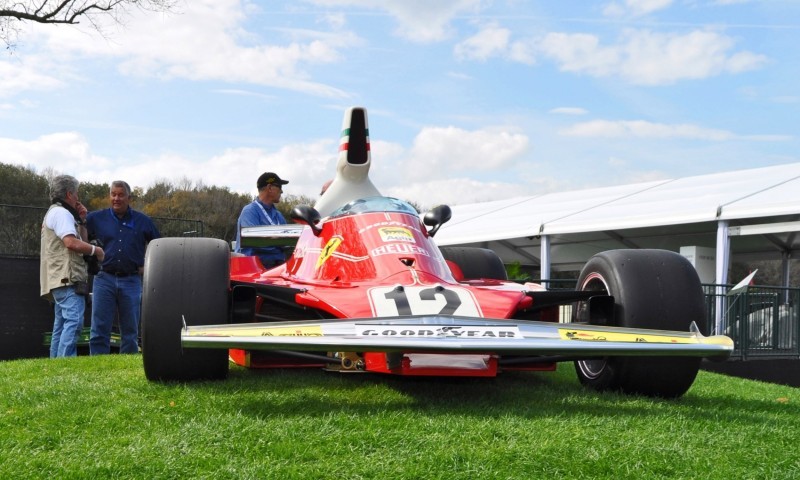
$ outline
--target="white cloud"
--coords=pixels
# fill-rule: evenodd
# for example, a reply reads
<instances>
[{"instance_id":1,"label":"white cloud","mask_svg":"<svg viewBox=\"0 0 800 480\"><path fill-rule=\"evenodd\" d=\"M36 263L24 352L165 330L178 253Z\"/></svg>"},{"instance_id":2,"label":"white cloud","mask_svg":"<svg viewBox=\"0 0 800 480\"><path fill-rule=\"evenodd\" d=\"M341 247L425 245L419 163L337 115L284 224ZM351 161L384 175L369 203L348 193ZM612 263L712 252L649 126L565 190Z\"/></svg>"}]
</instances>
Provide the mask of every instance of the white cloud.
<instances>
[{"instance_id":1,"label":"white cloud","mask_svg":"<svg viewBox=\"0 0 800 480\"><path fill-rule=\"evenodd\" d=\"M455 58L459 60L465 60L486 61L493 57L505 58L514 62L532 65L536 64L536 42L530 39L515 41L510 41L512 32L508 29L503 28L493 23L483 27L474 35L457 44L453 50Z\"/></svg>"},{"instance_id":2,"label":"white cloud","mask_svg":"<svg viewBox=\"0 0 800 480\"><path fill-rule=\"evenodd\" d=\"M475 35L461 42L454 47L454 53L457 59L462 60L473 60L484 61L494 56L500 55L508 49L509 38L511 34L510 30L496 26L498 25L491 25L482 29Z\"/></svg>"},{"instance_id":3,"label":"white cloud","mask_svg":"<svg viewBox=\"0 0 800 480\"><path fill-rule=\"evenodd\" d=\"M185 177L194 182L200 182L206 185L226 186L232 191L253 195L256 194L256 181L259 175L266 171L273 171L291 182L284 189L286 195L300 195L315 196L320 186L335 168L336 145L334 141L325 140L301 145L288 145L276 151L269 151L258 148L232 148L207 158L191 158L179 155L165 154L137 159L127 159L115 163L112 170L101 172L96 176L105 181L112 177L130 179L129 183L143 187L147 187L160 178L168 178L172 180Z\"/></svg>"},{"instance_id":4,"label":"white cloud","mask_svg":"<svg viewBox=\"0 0 800 480\"><path fill-rule=\"evenodd\" d=\"M547 58L555 62L562 71L599 77L619 77L632 84L653 86L673 84L682 80L708 78L726 73L736 74L760 68L768 61L767 56L747 51L735 51L735 42L732 37L710 30L696 30L686 33L659 33L644 29L627 29L622 31L618 40L612 43L604 43L596 34L551 32L537 38L512 39L512 31L493 23L484 26L474 35L457 44L453 51L456 59L484 62L494 57L534 66L538 58Z\"/></svg>"},{"instance_id":5,"label":"white cloud","mask_svg":"<svg viewBox=\"0 0 800 480\"><path fill-rule=\"evenodd\" d=\"M195 164L189 159L175 155L165 155L120 161L101 156L93 153L90 144L84 136L77 132L58 132L41 136L29 141L5 138L0 138L0 151L4 152L4 162L24 166L32 166L39 172L50 169L58 173L73 175L80 181L98 183L106 183L113 179L124 179L134 186L147 187L160 178L176 179L182 175L194 180L193 176L187 173L200 171L204 166Z\"/></svg>"},{"instance_id":6,"label":"white cloud","mask_svg":"<svg viewBox=\"0 0 800 480\"><path fill-rule=\"evenodd\" d=\"M745 52L730 53L734 45L733 38L711 31L695 31L684 34L668 34L656 33L645 30L627 30L617 45L603 46L597 36L588 34L549 33L542 39L540 47L544 55L556 61L562 70L600 77L619 76L634 84L647 85L659 85L672 84L681 80L706 78L724 73L738 73L759 68L767 61L766 56Z\"/></svg>"},{"instance_id":7,"label":"white cloud","mask_svg":"<svg viewBox=\"0 0 800 480\"><path fill-rule=\"evenodd\" d=\"M621 62L620 57L621 53L618 48L601 46L599 38L594 35L585 34L547 33L538 45L544 55L553 59L560 64L561 70L582 73L587 73L594 76L606 76L612 74Z\"/></svg>"},{"instance_id":8,"label":"white cloud","mask_svg":"<svg viewBox=\"0 0 800 480\"><path fill-rule=\"evenodd\" d=\"M7 138L0 138L0 149L3 153L3 161L7 163L25 166L33 166L40 170L47 168L52 168L60 172L72 174L80 179L79 174L92 169L103 169L111 163L106 158L92 154L88 141L82 135L76 132L59 132L41 136L31 141Z\"/></svg>"},{"instance_id":9,"label":"white cloud","mask_svg":"<svg viewBox=\"0 0 800 480\"><path fill-rule=\"evenodd\" d=\"M456 15L472 11L478 11L481 5L481 0L385 0L378 2L371 0L306 0L311 3L322 6L331 7L355 7L385 10L397 20L399 24L396 34L414 42L424 43L440 41L448 37L450 33L450 22Z\"/></svg>"},{"instance_id":10,"label":"white cloud","mask_svg":"<svg viewBox=\"0 0 800 480\"><path fill-rule=\"evenodd\" d=\"M723 141L735 139L737 135L725 130L707 128L689 124L667 124L650 122L641 120L626 121L594 120L575 124L558 132L562 135L573 137L629 138L644 138L655 139L678 138L714 141Z\"/></svg>"},{"instance_id":11,"label":"white cloud","mask_svg":"<svg viewBox=\"0 0 800 480\"><path fill-rule=\"evenodd\" d=\"M625 181L623 182L632 184L637 183L641 183L664 180L674 178L658 170L645 171L633 171L627 170L623 179Z\"/></svg>"},{"instance_id":12,"label":"white cloud","mask_svg":"<svg viewBox=\"0 0 800 480\"><path fill-rule=\"evenodd\" d=\"M43 91L57 89L63 86L63 82L54 76L43 73L45 71L37 63L37 59L31 59L11 58L5 61L0 61L0 98L13 96L25 91L33 90Z\"/></svg>"},{"instance_id":13,"label":"white cloud","mask_svg":"<svg viewBox=\"0 0 800 480\"><path fill-rule=\"evenodd\" d=\"M90 144L82 134L75 132L57 132L28 141L0 137L0 149L3 153L3 162L25 166L33 166L39 171L50 168L60 173L73 175L81 181L104 183L116 178L124 179L133 185L147 188L160 179L167 178L174 180L184 178L207 185L227 186L233 191L255 194L255 183L258 176L265 171L275 171L292 182L286 189L287 193L312 195L319 190L319 186L335 171L336 143L333 139L286 146L274 152L256 148L233 148L206 158L191 158L183 155L168 153L130 158L113 159L94 154Z\"/></svg>"},{"instance_id":14,"label":"white cloud","mask_svg":"<svg viewBox=\"0 0 800 480\"><path fill-rule=\"evenodd\" d=\"M800 103L800 96L788 95L782 96L775 96L770 99L772 102L785 104L789 104Z\"/></svg>"},{"instance_id":15,"label":"white cloud","mask_svg":"<svg viewBox=\"0 0 800 480\"><path fill-rule=\"evenodd\" d=\"M536 64L536 54L537 54L535 41L528 39L512 42L506 57L511 61L524 64L531 66Z\"/></svg>"},{"instance_id":16,"label":"white cloud","mask_svg":"<svg viewBox=\"0 0 800 480\"><path fill-rule=\"evenodd\" d=\"M638 138L681 138L720 141L733 139L736 135L727 131L715 129L710 129L688 124L670 125L639 120L633 121L622 121L595 120L576 124L561 130L558 134L574 137L588 137L621 138L631 137Z\"/></svg>"},{"instance_id":17,"label":"white cloud","mask_svg":"<svg viewBox=\"0 0 800 480\"><path fill-rule=\"evenodd\" d=\"M427 177L436 172L446 172L451 175L460 172L493 170L506 165L529 150L529 141L527 136L502 127L492 127L471 131L453 127L428 127L421 130L414 140L404 172L410 178L416 180Z\"/></svg>"},{"instance_id":18,"label":"white cloud","mask_svg":"<svg viewBox=\"0 0 800 480\"><path fill-rule=\"evenodd\" d=\"M620 168L625 167L630 163L626 160L616 157L609 157L608 162L609 166L615 168Z\"/></svg>"},{"instance_id":19,"label":"white cloud","mask_svg":"<svg viewBox=\"0 0 800 480\"><path fill-rule=\"evenodd\" d=\"M466 178L452 178L450 179L440 179L424 182L416 182L410 185L398 186L386 189L382 192L386 195L411 201L427 209L440 204L456 205L474 203L516 197L531 194L531 187L527 185L502 182L483 181Z\"/></svg>"},{"instance_id":20,"label":"white cloud","mask_svg":"<svg viewBox=\"0 0 800 480\"><path fill-rule=\"evenodd\" d=\"M631 16L636 17L646 15L653 12L667 8L673 3L673 0L624 0L622 3L618 2L611 2L604 8L603 13L608 16Z\"/></svg>"},{"instance_id":21,"label":"white cloud","mask_svg":"<svg viewBox=\"0 0 800 480\"><path fill-rule=\"evenodd\" d=\"M169 152L130 158L109 158L95 154L84 136L76 132L58 132L27 141L0 137L0 149L6 163L35 167L39 173L48 167L59 173L72 174L81 181L105 184L112 179L124 179L134 186L147 188L164 179L175 182L184 179L196 184L224 186L234 191L254 195L256 178L265 171L275 171L290 182L285 188L286 195L304 195L315 198L322 183L334 175L338 156L336 139L327 139L287 145L274 151L257 148L231 148L205 158L197 158ZM373 162L370 178L383 194L396 196L429 206L441 203L480 201L524 194L525 190L521 185L470 179L465 176L472 170L487 172L505 165L526 148L528 142L525 136L498 129L468 131L451 128L424 128L410 151L395 143L380 141L371 142ZM412 181L415 176L423 181ZM465 177L458 177L460 171Z\"/></svg>"},{"instance_id":22,"label":"white cloud","mask_svg":"<svg viewBox=\"0 0 800 480\"><path fill-rule=\"evenodd\" d=\"M549 113L555 114L568 115L574 115L576 116L581 115L585 115L589 112L583 108L575 107L558 107L550 110Z\"/></svg>"},{"instance_id":23,"label":"white cloud","mask_svg":"<svg viewBox=\"0 0 800 480\"><path fill-rule=\"evenodd\" d=\"M661 139L678 138L719 142L731 140L740 140L766 142L776 142L793 140L794 136L779 134L755 134L741 135L725 130L708 128L690 124L672 124L656 123L642 120L626 121L595 120L575 124L558 132L561 135L572 137L622 138Z\"/></svg>"},{"instance_id":24,"label":"white cloud","mask_svg":"<svg viewBox=\"0 0 800 480\"><path fill-rule=\"evenodd\" d=\"M119 71L126 75L167 79L178 78L193 80L215 80L233 83L255 84L300 91L325 97L344 98L350 94L335 87L311 80L308 68L340 60L342 49L360 44L361 39L347 31L326 32L306 30L285 30L278 32L287 39L282 43L270 44L242 27L246 18L245 9L238 0L195 0L186 3L183 12L155 17L151 12L135 11L123 27L108 24L102 27L109 38L105 41L99 40L96 32L78 28L60 29L49 26L32 27L31 38L42 38L54 56L66 60L73 56L96 57L109 57L119 59Z\"/></svg>"}]
</instances>

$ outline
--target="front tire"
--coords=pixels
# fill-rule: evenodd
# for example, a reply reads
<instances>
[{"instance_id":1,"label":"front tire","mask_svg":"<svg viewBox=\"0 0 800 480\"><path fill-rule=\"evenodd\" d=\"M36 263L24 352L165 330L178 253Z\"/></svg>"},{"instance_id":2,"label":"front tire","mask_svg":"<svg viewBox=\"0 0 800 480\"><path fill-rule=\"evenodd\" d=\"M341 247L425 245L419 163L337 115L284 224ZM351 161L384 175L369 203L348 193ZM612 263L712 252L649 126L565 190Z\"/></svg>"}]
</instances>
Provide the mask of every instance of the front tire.
<instances>
[{"instance_id":1,"label":"front tire","mask_svg":"<svg viewBox=\"0 0 800 480\"><path fill-rule=\"evenodd\" d=\"M611 322L612 326L681 331L688 331L691 323L695 321L702 333L707 334L707 319L702 288L696 270L685 258L676 253L663 250L614 250L597 254L588 261L580 275L577 289L612 295L615 300L615 314ZM579 381L585 386L600 391L620 391L625 393L667 398L675 398L684 394L691 386L698 372L701 359L693 357L608 357L603 359L575 361L575 366ZM575 311L579 317L583 304L579 304Z\"/></svg>"},{"instance_id":2,"label":"front tire","mask_svg":"<svg viewBox=\"0 0 800 480\"><path fill-rule=\"evenodd\" d=\"M162 238L151 241L148 246L145 261L142 301L142 351L145 376L152 381L186 381L206 379L217 380L226 378L228 371L228 349L182 349L180 335L184 320L187 325L227 324L230 259L227 243L221 240L206 238Z\"/></svg>"}]
</instances>

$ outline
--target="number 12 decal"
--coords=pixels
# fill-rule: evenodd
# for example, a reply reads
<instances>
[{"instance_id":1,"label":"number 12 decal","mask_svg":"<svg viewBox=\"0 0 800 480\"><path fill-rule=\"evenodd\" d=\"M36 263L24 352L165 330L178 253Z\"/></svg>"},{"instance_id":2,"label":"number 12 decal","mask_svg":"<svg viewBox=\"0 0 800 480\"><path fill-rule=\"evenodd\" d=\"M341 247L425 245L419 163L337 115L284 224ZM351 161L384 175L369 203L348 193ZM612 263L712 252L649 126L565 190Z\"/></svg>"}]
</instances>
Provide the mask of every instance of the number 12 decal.
<instances>
[{"instance_id":1,"label":"number 12 decal","mask_svg":"<svg viewBox=\"0 0 800 480\"><path fill-rule=\"evenodd\" d=\"M444 314L481 317L482 315L475 299L470 291L456 287L428 286L412 286L406 287L399 286L395 287L378 287L370 289L368 294L373 314L377 317L407 315Z\"/></svg>"}]
</instances>

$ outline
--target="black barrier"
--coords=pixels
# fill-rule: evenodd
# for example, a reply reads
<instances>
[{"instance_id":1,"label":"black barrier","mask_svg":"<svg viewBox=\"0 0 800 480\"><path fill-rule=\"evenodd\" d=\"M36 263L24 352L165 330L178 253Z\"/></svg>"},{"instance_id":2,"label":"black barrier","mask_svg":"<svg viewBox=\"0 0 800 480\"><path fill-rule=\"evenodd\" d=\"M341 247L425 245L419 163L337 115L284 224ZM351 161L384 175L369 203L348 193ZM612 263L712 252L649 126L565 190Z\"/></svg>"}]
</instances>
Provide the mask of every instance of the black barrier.
<instances>
[{"instance_id":1,"label":"black barrier","mask_svg":"<svg viewBox=\"0 0 800 480\"><path fill-rule=\"evenodd\" d=\"M3 273L0 277L0 360L49 356L49 347L43 344L43 333L52 330L54 317L53 306L39 296L39 257L0 257L0 269Z\"/></svg>"}]
</instances>

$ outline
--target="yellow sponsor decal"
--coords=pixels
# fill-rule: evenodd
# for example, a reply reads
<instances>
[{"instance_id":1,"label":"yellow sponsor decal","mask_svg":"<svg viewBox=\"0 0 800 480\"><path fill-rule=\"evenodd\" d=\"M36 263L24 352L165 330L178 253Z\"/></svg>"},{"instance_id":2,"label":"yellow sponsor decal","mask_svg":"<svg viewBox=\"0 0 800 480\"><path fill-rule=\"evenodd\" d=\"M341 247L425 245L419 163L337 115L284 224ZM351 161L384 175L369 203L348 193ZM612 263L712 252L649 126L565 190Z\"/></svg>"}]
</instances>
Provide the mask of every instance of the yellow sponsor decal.
<instances>
[{"instance_id":1,"label":"yellow sponsor decal","mask_svg":"<svg viewBox=\"0 0 800 480\"><path fill-rule=\"evenodd\" d=\"M562 340L600 341L640 343L661 343L684 344L693 344L698 343L697 339L692 337L681 337L661 335L638 334L602 331L567 329L559 329L559 334Z\"/></svg>"},{"instance_id":2,"label":"yellow sponsor decal","mask_svg":"<svg viewBox=\"0 0 800 480\"><path fill-rule=\"evenodd\" d=\"M380 227L378 230L382 240L385 242L407 242L416 243L412 233L409 229L402 227Z\"/></svg>"},{"instance_id":3,"label":"yellow sponsor decal","mask_svg":"<svg viewBox=\"0 0 800 480\"><path fill-rule=\"evenodd\" d=\"M341 244L343 240L342 237L335 236L331 238L326 244L322 250L316 264L316 268L318 268L327 261Z\"/></svg>"},{"instance_id":4,"label":"yellow sponsor decal","mask_svg":"<svg viewBox=\"0 0 800 480\"><path fill-rule=\"evenodd\" d=\"M205 332L198 332L194 334L198 336L233 337L250 337L273 336L310 337L318 337L323 335L321 326L317 325L312 326L290 327L270 327L248 328L234 328L227 330L222 329Z\"/></svg>"}]
</instances>

